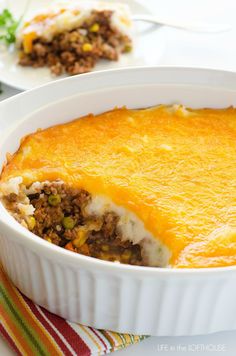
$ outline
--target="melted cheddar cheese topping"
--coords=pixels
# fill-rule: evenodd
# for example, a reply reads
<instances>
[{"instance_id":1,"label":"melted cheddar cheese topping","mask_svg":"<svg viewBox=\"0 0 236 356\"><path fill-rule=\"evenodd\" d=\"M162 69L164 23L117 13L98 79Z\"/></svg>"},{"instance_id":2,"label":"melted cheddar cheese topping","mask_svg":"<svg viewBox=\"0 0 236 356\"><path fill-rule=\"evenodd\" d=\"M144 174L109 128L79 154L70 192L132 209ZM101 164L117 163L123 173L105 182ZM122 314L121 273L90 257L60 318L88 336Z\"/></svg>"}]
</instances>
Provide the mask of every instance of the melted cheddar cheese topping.
<instances>
[{"instance_id":1,"label":"melted cheddar cheese topping","mask_svg":"<svg viewBox=\"0 0 236 356\"><path fill-rule=\"evenodd\" d=\"M225 266L236 264L236 109L231 108L218 110L209 109L187 110L181 107L168 107L160 106L152 109L140 110L117 109L97 116L90 115L74 121L36 132L22 139L20 147L3 169L1 181L6 181L13 177L22 176L25 184L29 185L36 181L54 180L60 179L73 186L83 188L91 193L107 196L115 203L135 213L150 232L164 243L171 251L171 266L182 268Z\"/></svg>"}]
</instances>

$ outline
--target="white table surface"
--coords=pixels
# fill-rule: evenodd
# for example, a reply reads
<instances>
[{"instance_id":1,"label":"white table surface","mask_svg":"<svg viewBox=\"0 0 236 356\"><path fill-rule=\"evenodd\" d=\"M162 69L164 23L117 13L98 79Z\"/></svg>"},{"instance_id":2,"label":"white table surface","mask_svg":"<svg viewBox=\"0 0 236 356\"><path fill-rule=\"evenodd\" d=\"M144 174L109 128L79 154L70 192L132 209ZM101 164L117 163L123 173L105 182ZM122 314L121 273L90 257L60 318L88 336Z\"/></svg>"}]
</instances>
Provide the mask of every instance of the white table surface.
<instances>
[{"instance_id":1,"label":"white table surface","mask_svg":"<svg viewBox=\"0 0 236 356\"><path fill-rule=\"evenodd\" d=\"M176 65L218 68L236 71L236 0L138 0L144 5L161 16L190 22L191 20L212 23L227 23L232 26L232 30L221 34L208 34L188 32L180 30L168 29L165 33L163 40L165 43L165 49L157 65ZM132 356L139 356L143 355L152 356L156 355L171 356L190 355L196 353L200 356L220 354L230 356L236 356L236 331L230 331L210 335L186 337L151 337L137 345L134 345L124 350L117 352L117 355ZM0 339L0 356L9 356L13 354L6 344L4 340ZM3 86L4 93L0 96L0 100L4 100L7 96L16 94L18 92ZM155 45L158 51L158 43L153 43L154 47Z\"/></svg>"}]
</instances>

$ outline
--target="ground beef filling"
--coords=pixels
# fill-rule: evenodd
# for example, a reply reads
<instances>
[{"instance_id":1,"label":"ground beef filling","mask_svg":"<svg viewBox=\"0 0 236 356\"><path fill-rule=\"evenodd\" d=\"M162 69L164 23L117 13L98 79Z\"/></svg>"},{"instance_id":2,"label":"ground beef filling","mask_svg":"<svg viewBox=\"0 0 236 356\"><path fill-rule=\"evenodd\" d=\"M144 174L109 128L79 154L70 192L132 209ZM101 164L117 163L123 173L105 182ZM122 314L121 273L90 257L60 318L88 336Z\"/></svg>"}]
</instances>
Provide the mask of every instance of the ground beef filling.
<instances>
[{"instance_id":1,"label":"ground beef filling","mask_svg":"<svg viewBox=\"0 0 236 356\"><path fill-rule=\"evenodd\" d=\"M141 255L141 247L129 241L123 241L122 237L118 231L117 226L119 219L118 215L113 212L107 212L101 216L89 215L86 211L86 207L91 200L91 196L87 191L71 188L62 183L45 183L38 193L28 195L31 204L35 209L33 216L28 216L23 222L32 232L51 243L81 254L109 261L117 261L128 264L137 265L145 265ZM7 197L8 202L6 204L9 210L13 210L18 197L14 194L12 194ZM18 216L18 220L22 223L22 217Z\"/></svg>"},{"instance_id":2,"label":"ground beef filling","mask_svg":"<svg viewBox=\"0 0 236 356\"><path fill-rule=\"evenodd\" d=\"M70 75L80 74L91 71L99 59L118 60L120 53L129 52L132 48L130 38L111 26L111 21L112 11L93 11L91 15L83 24L80 28L70 31L65 32L56 36L49 42L41 38L34 40L31 53L27 53L21 48L19 64L23 66L42 67L46 66L51 68L51 72L55 75L60 75L66 72Z\"/></svg>"}]
</instances>

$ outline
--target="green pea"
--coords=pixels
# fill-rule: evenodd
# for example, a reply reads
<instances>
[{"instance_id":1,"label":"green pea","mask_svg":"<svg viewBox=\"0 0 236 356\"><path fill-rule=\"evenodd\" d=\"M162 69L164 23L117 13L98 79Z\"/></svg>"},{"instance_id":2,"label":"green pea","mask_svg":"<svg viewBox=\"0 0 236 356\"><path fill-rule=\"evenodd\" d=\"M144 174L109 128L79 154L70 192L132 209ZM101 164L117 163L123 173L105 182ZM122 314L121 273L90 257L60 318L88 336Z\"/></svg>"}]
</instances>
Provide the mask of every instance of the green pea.
<instances>
[{"instance_id":1,"label":"green pea","mask_svg":"<svg viewBox=\"0 0 236 356\"><path fill-rule=\"evenodd\" d=\"M52 206L56 206L61 202L61 198L60 195L56 194L57 195L50 194L52 195L49 195L48 199L48 203Z\"/></svg>"},{"instance_id":2,"label":"green pea","mask_svg":"<svg viewBox=\"0 0 236 356\"><path fill-rule=\"evenodd\" d=\"M65 229L73 229L76 223L76 221L71 217L64 217L62 221L62 225L63 225Z\"/></svg>"}]
</instances>

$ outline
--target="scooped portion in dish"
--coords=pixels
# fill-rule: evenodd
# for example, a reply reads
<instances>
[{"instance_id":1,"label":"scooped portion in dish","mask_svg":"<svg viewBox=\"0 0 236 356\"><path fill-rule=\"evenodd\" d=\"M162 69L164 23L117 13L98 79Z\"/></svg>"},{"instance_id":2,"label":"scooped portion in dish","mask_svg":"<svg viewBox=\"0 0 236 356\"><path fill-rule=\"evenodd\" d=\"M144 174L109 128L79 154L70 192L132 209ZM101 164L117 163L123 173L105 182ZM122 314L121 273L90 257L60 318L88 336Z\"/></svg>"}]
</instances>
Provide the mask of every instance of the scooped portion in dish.
<instances>
[{"instance_id":1,"label":"scooped portion in dish","mask_svg":"<svg viewBox=\"0 0 236 356\"><path fill-rule=\"evenodd\" d=\"M179 105L173 105L139 110L117 109L96 116L90 115L70 122L33 133L23 138L17 152L8 156L8 161L2 171L0 183L1 200L10 213L23 225L37 235L49 242L81 254L101 259L136 265L160 267L195 268L236 265L236 110L232 108L218 110L214 109L187 109Z\"/></svg>"},{"instance_id":2,"label":"scooped portion in dish","mask_svg":"<svg viewBox=\"0 0 236 356\"><path fill-rule=\"evenodd\" d=\"M85 190L76 188L61 181L45 182L36 182L27 188L22 182L22 177L11 178L7 183L3 183L0 188L3 195L3 201L5 206L20 223L35 234L47 241L71 251L85 255L105 260L135 265L139 265L160 266L168 262L169 255L167 250L146 231L143 225L133 213L124 210L102 196L93 196Z\"/></svg>"},{"instance_id":3,"label":"scooped portion in dish","mask_svg":"<svg viewBox=\"0 0 236 356\"><path fill-rule=\"evenodd\" d=\"M100 59L115 60L119 60L120 54L132 51L132 42L131 38L132 28L132 22L128 6L123 4L93 1L75 1L58 2L36 14L22 25L17 37L17 45L20 51L19 60L19 64L23 66L30 66L36 68L45 66L49 67L54 75L59 75L66 73L71 75L78 74L90 71Z\"/></svg>"}]
</instances>

